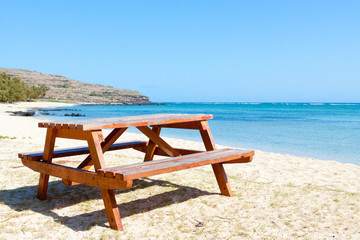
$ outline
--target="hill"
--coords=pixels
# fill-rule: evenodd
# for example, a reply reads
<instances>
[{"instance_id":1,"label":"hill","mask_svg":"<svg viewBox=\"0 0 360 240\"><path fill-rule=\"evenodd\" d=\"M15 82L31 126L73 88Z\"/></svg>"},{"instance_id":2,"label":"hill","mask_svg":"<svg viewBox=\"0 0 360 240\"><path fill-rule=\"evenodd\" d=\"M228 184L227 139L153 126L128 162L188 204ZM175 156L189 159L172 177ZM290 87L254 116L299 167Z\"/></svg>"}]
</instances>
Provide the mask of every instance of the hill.
<instances>
[{"instance_id":1,"label":"hill","mask_svg":"<svg viewBox=\"0 0 360 240\"><path fill-rule=\"evenodd\" d=\"M113 87L96 84L85 83L67 78L63 76L42 73L33 71L18 69L0 68L0 72L4 72L14 77L20 77L27 85L34 86L47 86L49 90L47 91L45 96L41 99L74 102L84 104L107 104L132 105L151 104L149 98L136 91L124 89L117 89Z\"/></svg>"}]
</instances>

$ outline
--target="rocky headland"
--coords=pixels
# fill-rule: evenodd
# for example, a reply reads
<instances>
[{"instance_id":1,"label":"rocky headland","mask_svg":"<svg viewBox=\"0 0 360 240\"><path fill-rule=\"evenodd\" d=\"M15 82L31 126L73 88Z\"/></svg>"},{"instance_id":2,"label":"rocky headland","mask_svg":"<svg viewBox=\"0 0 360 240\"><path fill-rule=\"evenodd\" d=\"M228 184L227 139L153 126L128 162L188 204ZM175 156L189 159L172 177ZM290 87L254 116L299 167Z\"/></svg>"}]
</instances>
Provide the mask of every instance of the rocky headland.
<instances>
[{"instance_id":1,"label":"rocky headland","mask_svg":"<svg viewBox=\"0 0 360 240\"><path fill-rule=\"evenodd\" d=\"M63 76L49 74L45 74L40 72L18 69L0 68L0 72L4 72L14 77L20 77L27 85L46 86L48 90L42 99L53 101L61 101L82 104L105 104L128 105L141 105L152 104L148 97L143 95L136 91L124 89L117 89L113 87L96 84L92 84L70 79Z\"/></svg>"}]
</instances>

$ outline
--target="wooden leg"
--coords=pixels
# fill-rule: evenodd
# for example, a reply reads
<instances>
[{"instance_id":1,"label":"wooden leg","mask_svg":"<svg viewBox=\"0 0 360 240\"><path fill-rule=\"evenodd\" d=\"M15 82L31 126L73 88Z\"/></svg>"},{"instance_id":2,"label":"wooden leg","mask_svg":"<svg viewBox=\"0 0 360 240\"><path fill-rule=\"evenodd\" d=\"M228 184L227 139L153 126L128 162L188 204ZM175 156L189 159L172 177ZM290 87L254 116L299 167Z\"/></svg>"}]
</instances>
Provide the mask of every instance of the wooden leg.
<instances>
[{"instance_id":1,"label":"wooden leg","mask_svg":"<svg viewBox=\"0 0 360 240\"><path fill-rule=\"evenodd\" d=\"M204 143L207 152L208 151L216 150L215 144L213 138L207 121L202 121L201 124L200 133Z\"/></svg>"},{"instance_id":2,"label":"wooden leg","mask_svg":"<svg viewBox=\"0 0 360 240\"><path fill-rule=\"evenodd\" d=\"M122 225L119 211L117 205L114 193L112 189L100 189L104 204L109 223L111 228L117 230L124 230ZM103 148L101 145L100 137L101 139L101 133L97 131L93 131L89 133L88 140L88 144L91 156L95 169L95 170L103 168L107 168L106 167L103 154ZM111 146L109 141L108 144Z\"/></svg>"},{"instance_id":3,"label":"wooden leg","mask_svg":"<svg viewBox=\"0 0 360 240\"><path fill-rule=\"evenodd\" d=\"M216 177L217 182L220 189L221 194L229 197L233 196L233 194L224 169L223 164L219 163L217 164L212 164L212 166L214 173Z\"/></svg>"},{"instance_id":4,"label":"wooden leg","mask_svg":"<svg viewBox=\"0 0 360 240\"><path fill-rule=\"evenodd\" d=\"M233 195L223 166L220 162L216 164L212 164L212 166L220 191L222 195L229 196L231 197ZM210 129L207 121L202 121L201 124L200 133L207 151L215 150L216 149L214 141L212 137Z\"/></svg>"},{"instance_id":5,"label":"wooden leg","mask_svg":"<svg viewBox=\"0 0 360 240\"><path fill-rule=\"evenodd\" d=\"M123 231L123 227L122 224L118 207L116 202L115 197L113 190L105 189L100 189L101 191L102 196L108 220L111 228L117 230Z\"/></svg>"},{"instance_id":6,"label":"wooden leg","mask_svg":"<svg viewBox=\"0 0 360 240\"><path fill-rule=\"evenodd\" d=\"M43 160L48 162L52 162L53 153L55 144L56 136L56 129L48 128L47 131L44 149ZM49 175L48 175L41 173L40 176L38 188L37 197L38 199L42 200L46 199L47 189L48 189Z\"/></svg>"},{"instance_id":7,"label":"wooden leg","mask_svg":"<svg viewBox=\"0 0 360 240\"><path fill-rule=\"evenodd\" d=\"M95 170L103 168L107 168L106 167L104 159L103 151L102 149L100 136L102 135L101 131L91 131L89 133L87 141L88 143L90 154L92 160L95 168Z\"/></svg>"},{"instance_id":8,"label":"wooden leg","mask_svg":"<svg viewBox=\"0 0 360 240\"><path fill-rule=\"evenodd\" d=\"M144 161L144 162L148 161L152 161L153 159L156 147L156 143L154 142L150 139L146 148L145 156ZM152 131L156 133L158 136L160 135L161 127L154 126L152 129Z\"/></svg>"}]
</instances>

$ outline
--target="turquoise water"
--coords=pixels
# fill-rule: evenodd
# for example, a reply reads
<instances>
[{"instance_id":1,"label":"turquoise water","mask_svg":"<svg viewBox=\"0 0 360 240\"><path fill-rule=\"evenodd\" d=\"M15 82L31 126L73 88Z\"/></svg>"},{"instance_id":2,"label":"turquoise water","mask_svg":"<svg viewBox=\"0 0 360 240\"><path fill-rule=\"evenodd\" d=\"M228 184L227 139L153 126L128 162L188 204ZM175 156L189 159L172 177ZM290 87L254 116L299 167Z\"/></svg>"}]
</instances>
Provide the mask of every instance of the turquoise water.
<instances>
[{"instance_id":1,"label":"turquoise water","mask_svg":"<svg viewBox=\"0 0 360 240\"><path fill-rule=\"evenodd\" d=\"M85 115L85 118L97 118L158 113L200 113L213 114L214 119L209 121L213 136L217 144L249 149L253 149L300 156L351 163L360 165L360 104L310 103L167 103L163 105L125 106L112 105L108 106L75 106L65 111L50 111L48 117L53 120L73 120L78 118L70 117L64 117L64 114L79 113ZM201 141L200 134L192 130L165 129L161 132L165 136ZM130 131L136 132L138 130L134 129Z\"/></svg>"}]
</instances>

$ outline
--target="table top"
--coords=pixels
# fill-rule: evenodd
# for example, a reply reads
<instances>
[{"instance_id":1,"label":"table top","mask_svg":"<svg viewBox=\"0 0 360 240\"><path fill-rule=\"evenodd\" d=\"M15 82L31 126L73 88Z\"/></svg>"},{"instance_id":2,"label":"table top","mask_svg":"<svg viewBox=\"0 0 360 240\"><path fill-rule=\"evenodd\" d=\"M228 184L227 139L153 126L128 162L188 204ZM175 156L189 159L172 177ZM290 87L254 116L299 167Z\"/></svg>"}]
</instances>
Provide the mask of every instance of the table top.
<instances>
[{"instance_id":1,"label":"table top","mask_svg":"<svg viewBox=\"0 0 360 240\"><path fill-rule=\"evenodd\" d=\"M169 124L180 123L205 120L212 119L213 115L203 114L151 114L147 115L140 115L109 118L85 119L68 121L64 122L41 122L37 125L42 128L68 129L81 130L83 131L113 128L121 128L133 126L137 127L141 126L156 125Z\"/></svg>"}]
</instances>

